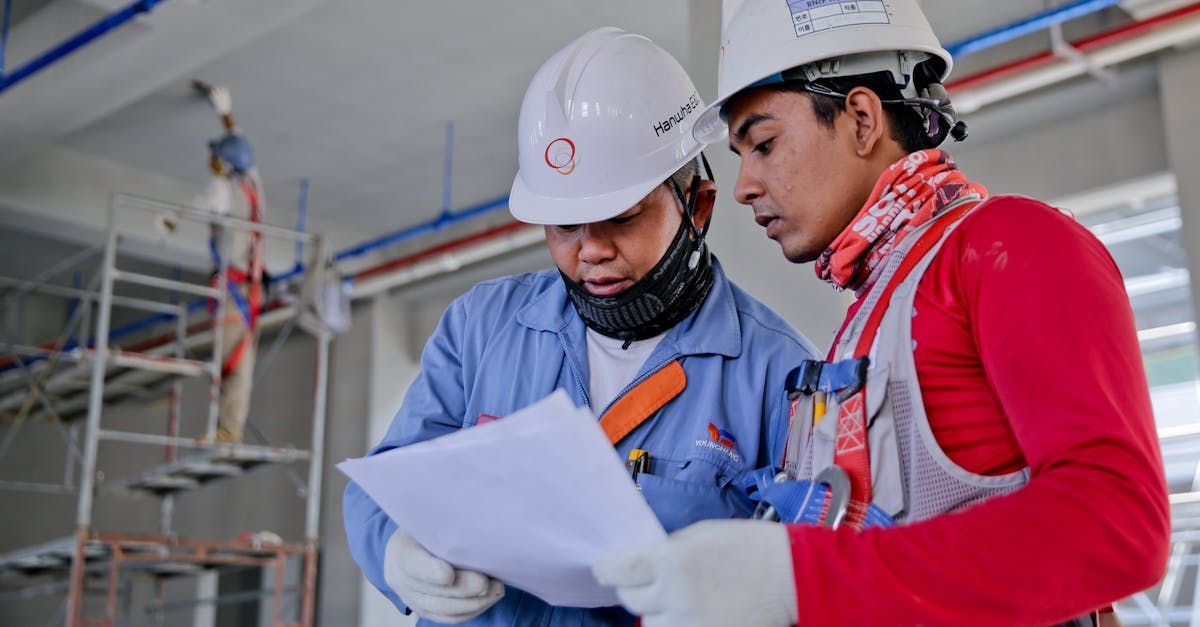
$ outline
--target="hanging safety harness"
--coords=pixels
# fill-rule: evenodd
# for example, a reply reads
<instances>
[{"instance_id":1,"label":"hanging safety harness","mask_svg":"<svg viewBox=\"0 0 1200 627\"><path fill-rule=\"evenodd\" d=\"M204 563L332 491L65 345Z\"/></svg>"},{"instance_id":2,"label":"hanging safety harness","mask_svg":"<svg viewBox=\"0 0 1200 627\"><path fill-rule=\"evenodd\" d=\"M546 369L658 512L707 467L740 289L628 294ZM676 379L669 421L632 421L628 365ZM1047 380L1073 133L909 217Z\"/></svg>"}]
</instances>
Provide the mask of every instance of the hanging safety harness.
<instances>
[{"instance_id":1,"label":"hanging safety harness","mask_svg":"<svg viewBox=\"0 0 1200 627\"><path fill-rule=\"evenodd\" d=\"M261 233L254 229L250 234L250 252L248 268L244 269L232 265L226 266L226 279L227 291L237 307L246 330L241 339L223 362L221 370L223 379L237 368L254 338L263 298L263 242ZM237 175L233 179L245 197L249 208L249 221L259 225L262 220L260 197L256 182L247 176ZM210 237L209 248L215 271L211 283L212 287L220 289L220 270L223 266L217 237ZM218 306L215 300L210 299L208 306L210 316L214 316L214 325L223 322L216 319ZM246 294L244 298L238 286L245 286Z\"/></svg>"}]
</instances>

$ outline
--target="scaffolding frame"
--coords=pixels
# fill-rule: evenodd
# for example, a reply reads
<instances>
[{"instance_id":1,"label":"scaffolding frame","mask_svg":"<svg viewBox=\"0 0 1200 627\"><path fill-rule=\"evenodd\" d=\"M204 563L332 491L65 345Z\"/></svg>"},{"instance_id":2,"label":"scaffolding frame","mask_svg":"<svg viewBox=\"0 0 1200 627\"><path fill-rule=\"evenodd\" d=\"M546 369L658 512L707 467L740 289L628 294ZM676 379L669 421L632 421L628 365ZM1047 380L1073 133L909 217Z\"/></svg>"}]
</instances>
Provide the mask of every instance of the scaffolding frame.
<instances>
[{"instance_id":1,"label":"scaffolding frame","mask_svg":"<svg viewBox=\"0 0 1200 627\"><path fill-rule=\"evenodd\" d=\"M23 294L35 292L73 300L65 330L55 340L35 347L0 340L0 352L6 353L29 390L0 396L0 413L17 411L0 445L0 458L5 455L36 405L50 420L66 443L67 461L62 484L0 480L0 489L77 495L75 529L70 548L65 619L68 627L115 626L121 577L130 570L156 571L147 564L192 566L189 571L232 565L275 567L276 577L272 623L277 627L310 627L314 619L329 350L332 335L327 329L301 324L316 340L310 449L216 442L222 374L222 323L230 303L229 255L224 253L230 232L254 233L323 251L320 236L269 224L256 223L177 204L126 194L113 194L109 200L104 245L80 251L30 280L0 277L0 287ZM172 530L176 494L200 487L213 480L236 478L255 465L307 461L308 477L302 480L284 465L305 500L305 537L302 543L264 543L252 540L225 542L178 538ZM129 234L118 226L127 212L202 225L219 234L213 283L206 285L134 272L118 267L118 251ZM162 446L164 465L114 491L146 492L160 499L160 536L96 532L93 523L100 441ZM161 396L164 385L169 399L166 434L110 430L103 425L105 400ZM117 306L157 315L144 326L173 322L173 330L161 341L119 347L112 342L112 311ZM205 432L197 437L180 436L184 377L208 378L209 393ZM260 316L260 328L281 323L285 325L255 375L256 380L295 326L299 308L273 302ZM302 559L299 618L294 622L283 620L284 565L289 558ZM46 555L62 554L63 541L19 552L16 560L0 558L0 565L40 573L48 564L67 565ZM66 287L46 281L100 253L101 263L87 286ZM107 577L105 615L96 619L84 616L84 598L89 577ZM171 302L114 294L117 284L131 284L171 294ZM81 391L82 376L86 378L86 404L78 398L55 404L58 391ZM209 321L189 325L188 317L198 304L209 303ZM203 456L191 459L178 455L181 448L203 451ZM187 357L208 345L208 360ZM180 302L181 293L202 297L200 301ZM83 426L65 419L84 414ZM97 568L97 554L107 560L106 568ZM181 573L176 567L161 571L170 577ZM59 363L71 364L60 372Z\"/></svg>"}]
</instances>

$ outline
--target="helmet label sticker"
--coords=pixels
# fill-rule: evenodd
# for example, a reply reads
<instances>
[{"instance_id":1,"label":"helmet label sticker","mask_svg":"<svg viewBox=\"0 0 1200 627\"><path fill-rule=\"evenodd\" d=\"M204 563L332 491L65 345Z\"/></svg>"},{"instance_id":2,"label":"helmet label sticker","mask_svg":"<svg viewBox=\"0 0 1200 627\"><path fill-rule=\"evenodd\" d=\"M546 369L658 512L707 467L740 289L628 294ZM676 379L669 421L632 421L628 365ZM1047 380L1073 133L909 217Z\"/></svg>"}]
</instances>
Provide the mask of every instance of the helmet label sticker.
<instances>
[{"instance_id":1,"label":"helmet label sticker","mask_svg":"<svg viewBox=\"0 0 1200 627\"><path fill-rule=\"evenodd\" d=\"M791 14L796 36L800 37L840 27L868 24L886 24L891 22L884 2L879 0L869 0L850 2L835 0L786 0Z\"/></svg>"},{"instance_id":2,"label":"helmet label sticker","mask_svg":"<svg viewBox=\"0 0 1200 627\"><path fill-rule=\"evenodd\" d=\"M701 109L703 104L697 93L694 92L687 101L682 104L676 112L672 112L669 116L653 125L653 129L657 138L670 131L693 113Z\"/></svg>"}]
</instances>

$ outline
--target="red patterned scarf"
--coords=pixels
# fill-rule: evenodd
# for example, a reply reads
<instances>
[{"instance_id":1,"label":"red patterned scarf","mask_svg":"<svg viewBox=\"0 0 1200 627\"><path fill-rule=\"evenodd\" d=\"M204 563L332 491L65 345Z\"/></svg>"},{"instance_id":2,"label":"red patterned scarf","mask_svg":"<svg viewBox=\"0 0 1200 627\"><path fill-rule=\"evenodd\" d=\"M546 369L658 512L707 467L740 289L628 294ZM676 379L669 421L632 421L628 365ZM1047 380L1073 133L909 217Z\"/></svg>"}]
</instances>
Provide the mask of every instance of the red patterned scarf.
<instances>
[{"instance_id":1,"label":"red patterned scarf","mask_svg":"<svg viewBox=\"0 0 1200 627\"><path fill-rule=\"evenodd\" d=\"M984 199L988 193L985 187L966 178L948 153L935 149L912 153L888 167L878 180L868 200L854 219L821 255L815 265L817 276L841 289L864 290L874 282L875 270L907 235L940 214L948 205L966 195L977 194Z\"/></svg>"}]
</instances>

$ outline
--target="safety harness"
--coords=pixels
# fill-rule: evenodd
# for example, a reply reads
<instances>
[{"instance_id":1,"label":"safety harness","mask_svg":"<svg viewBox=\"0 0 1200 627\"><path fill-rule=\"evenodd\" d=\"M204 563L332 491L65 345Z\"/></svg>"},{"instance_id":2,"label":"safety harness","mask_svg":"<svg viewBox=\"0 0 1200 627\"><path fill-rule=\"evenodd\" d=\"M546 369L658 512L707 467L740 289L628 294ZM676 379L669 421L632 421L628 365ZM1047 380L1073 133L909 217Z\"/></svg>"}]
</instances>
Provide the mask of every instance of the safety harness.
<instances>
[{"instance_id":1,"label":"safety harness","mask_svg":"<svg viewBox=\"0 0 1200 627\"><path fill-rule=\"evenodd\" d=\"M250 252L249 267L245 270L231 265L226 268L226 283L229 287L228 292L239 311L246 330L239 342L225 359L221 369L221 377L225 378L237 368L253 340L262 306L263 294L263 242L261 233L254 229L250 234ZM243 176L236 176L234 180L245 197L250 210L249 221L259 225L262 220L260 196L255 182ZM210 237L209 248L216 273L211 280L212 287L220 289L220 276L219 271L223 266L217 237ZM215 318L218 307L215 300L210 298L208 306L210 316L214 316L214 324L221 323ZM246 286L246 297L242 295L239 286Z\"/></svg>"},{"instance_id":2,"label":"safety harness","mask_svg":"<svg viewBox=\"0 0 1200 627\"><path fill-rule=\"evenodd\" d=\"M980 203L978 198L970 198L946 211L924 229L912 235L917 238L890 275L883 277L871 289L866 316L858 315L844 323L837 335L826 360L806 360L788 374L786 388L790 402L788 436L780 471L774 468L758 469L744 485L759 504L756 516L785 522L828 526L847 525L854 529L895 524L891 516L881 508L874 505L869 437L868 387L875 385L886 385L886 381L868 382L872 350L895 292L944 238L948 230ZM813 468L802 456L814 429L824 419L827 398L836 406L836 435L832 463L828 468ZM837 360L837 352L843 337L856 337L850 356ZM801 411L802 407L811 407L811 412Z\"/></svg>"}]
</instances>

